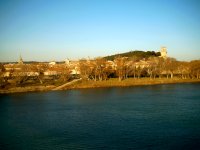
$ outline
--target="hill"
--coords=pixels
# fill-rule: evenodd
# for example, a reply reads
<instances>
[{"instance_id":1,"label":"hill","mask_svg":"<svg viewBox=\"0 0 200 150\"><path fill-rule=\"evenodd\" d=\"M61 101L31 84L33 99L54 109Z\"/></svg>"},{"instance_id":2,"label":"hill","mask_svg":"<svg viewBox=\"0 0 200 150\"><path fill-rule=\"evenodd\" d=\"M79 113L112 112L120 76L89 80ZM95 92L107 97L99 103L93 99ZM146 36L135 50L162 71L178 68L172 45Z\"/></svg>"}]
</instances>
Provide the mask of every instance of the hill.
<instances>
[{"instance_id":1,"label":"hill","mask_svg":"<svg viewBox=\"0 0 200 150\"><path fill-rule=\"evenodd\" d=\"M113 60L117 57L119 56L124 57L130 57L128 58L132 57L135 57L139 59L147 58L152 57L152 56L157 57L161 55L160 52L150 51L148 51L144 52L146 51L134 50L136 51L132 51L118 54L108 56L104 57L106 60Z\"/></svg>"}]
</instances>

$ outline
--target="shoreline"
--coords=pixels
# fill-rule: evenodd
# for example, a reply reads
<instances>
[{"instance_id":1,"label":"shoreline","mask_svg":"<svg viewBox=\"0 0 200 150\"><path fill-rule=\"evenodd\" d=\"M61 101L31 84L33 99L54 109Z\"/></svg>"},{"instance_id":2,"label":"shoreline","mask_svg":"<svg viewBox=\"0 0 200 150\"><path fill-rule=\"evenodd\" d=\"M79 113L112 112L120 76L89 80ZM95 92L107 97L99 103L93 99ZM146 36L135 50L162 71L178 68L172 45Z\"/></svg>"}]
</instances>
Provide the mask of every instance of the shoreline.
<instances>
[{"instance_id":1,"label":"shoreline","mask_svg":"<svg viewBox=\"0 0 200 150\"><path fill-rule=\"evenodd\" d=\"M60 88L57 90L62 90L81 89L88 89L99 88L118 87L123 87L142 86L151 85L168 84L187 83L200 83L200 79L183 79L175 78L171 79L159 78L154 79L144 78L137 79L131 78L126 79L122 81L118 81L117 77L113 79L111 79L104 81L81 80L77 82L72 84L65 83L62 85L67 85L66 87ZM55 91L56 88L58 88L54 85L47 85L49 86L41 85L37 86L31 85L33 86L21 87L15 87L8 89L0 89L0 94L19 93L26 92L30 92Z\"/></svg>"},{"instance_id":2,"label":"shoreline","mask_svg":"<svg viewBox=\"0 0 200 150\"><path fill-rule=\"evenodd\" d=\"M38 86L31 85L33 86L21 87L13 87L9 89L0 89L0 94L4 94L19 93L34 92L50 91L51 91L52 88L56 88L55 87L54 85L43 86L45 85L38 85L40 86L36 85Z\"/></svg>"},{"instance_id":3,"label":"shoreline","mask_svg":"<svg viewBox=\"0 0 200 150\"><path fill-rule=\"evenodd\" d=\"M120 82L119 83L118 79L110 79L106 81L84 81L81 83L72 85L72 86L64 88L63 90L74 89L82 89L99 88L116 87L127 87L140 86L153 85L168 84L191 83L200 83L200 79L177 79L179 78L173 79L160 79L156 78L156 79L143 78L137 79L129 78L124 80Z\"/></svg>"}]
</instances>

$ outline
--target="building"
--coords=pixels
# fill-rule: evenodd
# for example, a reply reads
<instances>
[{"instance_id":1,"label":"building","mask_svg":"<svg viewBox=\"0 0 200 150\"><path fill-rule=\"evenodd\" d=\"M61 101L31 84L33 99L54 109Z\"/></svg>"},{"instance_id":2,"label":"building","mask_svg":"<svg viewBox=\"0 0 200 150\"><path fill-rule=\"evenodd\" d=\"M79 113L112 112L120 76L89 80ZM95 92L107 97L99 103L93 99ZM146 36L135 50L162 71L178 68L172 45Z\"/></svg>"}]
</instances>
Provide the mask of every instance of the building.
<instances>
[{"instance_id":1,"label":"building","mask_svg":"<svg viewBox=\"0 0 200 150\"><path fill-rule=\"evenodd\" d=\"M52 67L57 64L56 63L55 61L51 61L50 63L49 61L49 66Z\"/></svg>"},{"instance_id":2,"label":"building","mask_svg":"<svg viewBox=\"0 0 200 150\"><path fill-rule=\"evenodd\" d=\"M167 58L167 48L165 47L161 47L160 54L161 52L161 56L159 57L166 58Z\"/></svg>"}]
</instances>

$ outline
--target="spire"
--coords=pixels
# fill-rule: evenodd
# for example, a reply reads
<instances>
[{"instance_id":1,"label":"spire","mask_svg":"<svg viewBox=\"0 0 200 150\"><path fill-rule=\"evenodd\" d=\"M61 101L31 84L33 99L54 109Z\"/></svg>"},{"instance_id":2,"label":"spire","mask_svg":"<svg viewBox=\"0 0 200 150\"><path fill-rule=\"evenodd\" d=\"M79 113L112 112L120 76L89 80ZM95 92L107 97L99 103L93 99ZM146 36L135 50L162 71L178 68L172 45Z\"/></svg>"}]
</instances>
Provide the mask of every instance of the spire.
<instances>
[{"instance_id":1,"label":"spire","mask_svg":"<svg viewBox=\"0 0 200 150\"><path fill-rule=\"evenodd\" d=\"M21 55L20 53L20 57L18 63L19 64L23 64L23 60L21 56Z\"/></svg>"}]
</instances>

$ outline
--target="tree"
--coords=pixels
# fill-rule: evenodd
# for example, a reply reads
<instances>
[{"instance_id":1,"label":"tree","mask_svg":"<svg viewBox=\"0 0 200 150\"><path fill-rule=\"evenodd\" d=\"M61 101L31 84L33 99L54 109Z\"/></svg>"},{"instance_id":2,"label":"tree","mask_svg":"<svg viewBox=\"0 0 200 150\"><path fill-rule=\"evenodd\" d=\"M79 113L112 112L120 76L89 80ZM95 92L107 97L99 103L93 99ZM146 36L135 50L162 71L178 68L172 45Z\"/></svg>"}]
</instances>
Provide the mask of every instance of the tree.
<instances>
[{"instance_id":1,"label":"tree","mask_svg":"<svg viewBox=\"0 0 200 150\"><path fill-rule=\"evenodd\" d=\"M176 72L177 70L177 62L175 58L166 58L165 61L165 65L164 65L167 76L168 79L169 74L171 78L173 78L175 70Z\"/></svg>"},{"instance_id":2,"label":"tree","mask_svg":"<svg viewBox=\"0 0 200 150\"><path fill-rule=\"evenodd\" d=\"M7 77L4 77L4 74L5 70L4 65L0 63L0 87L5 87L7 83Z\"/></svg>"},{"instance_id":3,"label":"tree","mask_svg":"<svg viewBox=\"0 0 200 150\"><path fill-rule=\"evenodd\" d=\"M116 57L114 61L116 65L116 72L118 76L119 81L122 81L125 77L126 73L126 69L127 65L126 66L127 61L127 57L123 57L119 56L120 57Z\"/></svg>"},{"instance_id":4,"label":"tree","mask_svg":"<svg viewBox=\"0 0 200 150\"><path fill-rule=\"evenodd\" d=\"M136 72L137 78L140 78L143 70L143 67L139 66L137 67L136 68Z\"/></svg>"},{"instance_id":5,"label":"tree","mask_svg":"<svg viewBox=\"0 0 200 150\"><path fill-rule=\"evenodd\" d=\"M83 79L90 79L90 78L92 74L93 67L91 61L90 60L82 59L80 60L79 61L79 65L81 76Z\"/></svg>"},{"instance_id":6,"label":"tree","mask_svg":"<svg viewBox=\"0 0 200 150\"><path fill-rule=\"evenodd\" d=\"M157 66L158 62L157 61L154 57L150 57L149 60L149 65L147 71L150 77L151 78L155 78L157 73L156 70L157 72Z\"/></svg>"},{"instance_id":7,"label":"tree","mask_svg":"<svg viewBox=\"0 0 200 150\"><path fill-rule=\"evenodd\" d=\"M103 71L103 79L105 80L109 79L107 78L110 77L113 73L114 75L114 71L112 67L113 66L111 66L108 64L106 64L106 66Z\"/></svg>"},{"instance_id":8,"label":"tree","mask_svg":"<svg viewBox=\"0 0 200 150\"><path fill-rule=\"evenodd\" d=\"M161 78L163 70L164 70L164 61L165 59L161 57L157 57L158 61L157 66L157 73L159 77L160 78Z\"/></svg>"},{"instance_id":9,"label":"tree","mask_svg":"<svg viewBox=\"0 0 200 150\"><path fill-rule=\"evenodd\" d=\"M93 62L93 68L94 78L95 82L97 79L101 81L102 81L105 74L106 62L104 58L101 58L100 57L96 58Z\"/></svg>"},{"instance_id":10,"label":"tree","mask_svg":"<svg viewBox=\"0 0 200 150\"><path fill-rule=\"evenodd\" d=\"M56 70L58 74L59 72L60 80L63 82L67 82L65 81L69 80L71 71L70 70L69 66L65 64L60 64L56 66Z\"/></svg>"},{"instance_id":11,"label":"tree","mask_svg":"<svg viewBox=\"0 0 200 150\"><path fill-rule=\"evenodd\" d=\"M112 61L117 57L126 57L130 58L132 57L136 57L141 60L141 59L146 58L146 59L150 57L157 57L161 55L160 52L151 51L143 52L145 51L136 50L134 51L127 52L125 53L117 54L105 57L106 60L112 60Z\"/></svg>"},{"instance_id":12,"label":"tree","mask_svg":"<svg viewBox=\"0 0 200 150\"><path fill-rule=\"evenodd\" d=\"M149 73L150 78L155 78L157 76L161 77L162 71L163 71L163 67L164 63L163 65L164 59L160 57L150 57L149 60L149 64L150 64L147 69L148 75Z\"/></svg>"},{"instance_id":13,"label":"tree","mask_svg":"<svg viewBox=\"0 0 200 150\"><path fill-rule=\"evenodd\" d=\"M178 71L180 74L182 79L187 79L185 78L189 77L190 70L189 65L189 63L187 62L177 62L177 65Z\"/></svg>"},{"instance_id":14,"label":"tree","mask_svg":"<svg viewBox=\"0 0 200 150\"><path fill-rule=\"evenodd\" d=\"M127 64L127 74L128 76L132 76L132 77L136 78L137 71L137 67L136 63L141 60L140 59L138 56L135 55L133 56L129 58L128 57L129 61L125 64Z\"/></svg>"},{"instance_id":15,"label":"tree","mask_svg":"<svg viewBox=\"0 0 200 150\"><path fill-rule=\"evenodd\" d=\"M40 83L43 84L44 83L43 79L44 81L44 72L49 68L48 64L42 63L38 63L40 64L36 64L34 67L34 69L37 73L38 72L39 75L37 76Z\"/></svg>"},{"instance_id":16,"label":"tree","mask_svg":"<svg viewBox=\"0 0 200 150\"><path fill-rule=\"evenodd\" d=\"M193 60L195 61L191 61L189 65L190 67L190 75L193 79L194 78L200 79L200 60Z\"/></svg>"}]
</instances>

